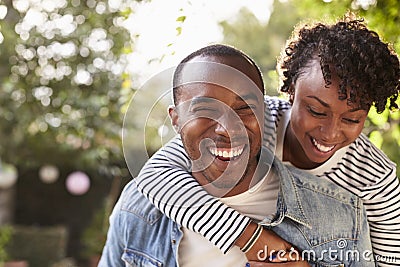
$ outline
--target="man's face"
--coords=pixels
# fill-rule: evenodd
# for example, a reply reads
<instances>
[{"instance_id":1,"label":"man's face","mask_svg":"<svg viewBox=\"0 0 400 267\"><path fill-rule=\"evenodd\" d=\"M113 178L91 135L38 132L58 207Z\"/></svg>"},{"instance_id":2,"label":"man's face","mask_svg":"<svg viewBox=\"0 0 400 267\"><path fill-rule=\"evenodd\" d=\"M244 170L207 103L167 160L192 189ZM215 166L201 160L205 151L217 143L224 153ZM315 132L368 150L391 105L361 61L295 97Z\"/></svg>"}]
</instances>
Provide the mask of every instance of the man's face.
<instances>
[{"instance_id":1,"label":"man's face","mask_svg":"<svg viewBox=\"0 0 400 267\"><path fill-rule=\"evenodd\" d=\"M193 69L185 67L184 76L192 77L190 72L195 71L193 78L187 78L184 86L180 89L179 104L176 108L170 111L173 123L179 128L185 149L193 162L192 173L199 183L205 186L210 193L226 195L234 186L233 195L240 188L240 192L245 190L251 180L258 162L258 155L261 147L262 119L264 110L263 97L259 75L254 67L246 60L240 57L198 57L189 62L198 65ZM197 61L208 61L206 64Z\"/></svg>"},{"instance_id":2,"label":"man's face","mask_svg":"<svg viewBox=\"0 0 400 267\"><path fill-rule=\"evenodd\" d=\"M319 61L315 60L311 62L309 68L297 80L295 86L295 93L292 108L289 133L296 138L300 145L301 149L292 149L292 153L291 158L306 158L310 162L310 166L297 166L302 168L313 167L311 163L322 163L329 159L337 150L352 143L361 133L368 111L361 109L359 104L348 105L347 100L338 100L339 78L333 73L331 80L333 82L326 88Z\"/></svg>"}]
</instances>

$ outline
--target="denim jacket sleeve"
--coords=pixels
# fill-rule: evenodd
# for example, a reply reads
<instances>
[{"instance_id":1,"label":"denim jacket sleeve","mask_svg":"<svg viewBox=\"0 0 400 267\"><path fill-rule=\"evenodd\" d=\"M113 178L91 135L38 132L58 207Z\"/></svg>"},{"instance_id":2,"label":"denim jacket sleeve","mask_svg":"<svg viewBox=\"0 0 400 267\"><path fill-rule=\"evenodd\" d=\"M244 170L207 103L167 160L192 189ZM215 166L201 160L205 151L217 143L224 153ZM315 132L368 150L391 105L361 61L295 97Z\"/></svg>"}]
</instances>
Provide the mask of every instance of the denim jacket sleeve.
<instances>
[{"instance_id":1,"label":"denim jacket sleeve","mask_svg":"<svg viewBox=\"0 0 400 267\"><path fill-rule=\"evenodd\" d=\"M109 266L118 267L125 267L125 264L121 257L124 251L124 243L123 238L124 236L123 231L123 227L120 223L120 219L119 212L121 204L121 198L116 204L111 215L109 219L110 224L108 229L107 238L98 267L111 267Z\"/></svg>"},{"instance_id":2,"label":"denim jacket sleeve","mask_svg":"<svg viewBox=\"0 0 400 267\"><path fill-rule=\"evenodd\" d=\"M179 225L174 223L165 216L141 194L138 191L135 183L131 180L125 187L110 217L110 224L106 243L104 247L102 256L99 263L98 267L147 267L176 266L177 258L177 248L182 235Z\"/></svg>"}]
</instances>

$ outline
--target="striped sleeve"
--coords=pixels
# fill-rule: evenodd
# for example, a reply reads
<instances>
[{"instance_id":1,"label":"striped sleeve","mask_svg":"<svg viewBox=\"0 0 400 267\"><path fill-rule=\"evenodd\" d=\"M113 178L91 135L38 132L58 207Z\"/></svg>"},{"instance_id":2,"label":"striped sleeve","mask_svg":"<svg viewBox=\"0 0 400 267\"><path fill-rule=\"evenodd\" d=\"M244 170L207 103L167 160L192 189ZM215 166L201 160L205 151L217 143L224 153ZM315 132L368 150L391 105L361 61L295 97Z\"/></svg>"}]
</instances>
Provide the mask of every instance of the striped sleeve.
<instances>
[{"instance_id":1,"label":"striped sleeve","mask_svg":"<svg viewBox=\"0 0 400 267\"><path fill-rule=\"evenodd\" d=\"M400 189L399 180L396 174L396 165L388 159L386 155L372 144L365 135L361 135L348 149L346 154L342 160L332 171L325 174L329 179L360 197L363 201L367 214L373 251L379 267L400 266Z\"/></svg>"},{"instance_id":2,"label":"striped sleeve","mask_svg":"<svg viewBox=\"0 0 400 267\"><path fill-rule=\"evenodd\" d=\"M243 216L238 212L219 201L214 197L208 194L197 182L188 171L190 168L190 161L184 149L180 138L178 137L168 143L151 157L142 169L135 181L140 192L162 212L168 217L182 226L187 228L200 234L215 245L225 254L232 247L236 240L244 231L247 226L250 222L250 218Z\"/></svg>"},{"instance_id":3,"label":"striped sleeve","mask_svg":"<svg viewBox=\"0 0 400 267\"><path fill-rule=\"evenodd\" d=\"M190 161L184 149L180 138L178 137L168 143L152 156L135 179L139 191L147 198L162 212L168 217L179 224L193 231L199 233L214 244L225 254L233 245L237 239L244 231L251 219L242 215L235 210L227 206L206 192L197 182L189 172L190 166ZM265 101L266 105L264 120L264 145L274 151L276 142L276 119L279 117L278 110L282 108L282 105L287 106L287 102L277 98L266 97Z\"/></svg>"},{"instance_id":4,"label":"striped sleeve","mask_svg":"<svg viewBox=\"0 0 400 267\"><path fill-rule=\"evenodd\" d=\"M291 106L289 102L285 101L285 100L277 97L265 96L265 104L266 106L265 110L264 125L263 146L270 149L272 151L276 151L277 139L277 128L280 121L284 113L289 110Z\"/></svg>"}]
</instances>

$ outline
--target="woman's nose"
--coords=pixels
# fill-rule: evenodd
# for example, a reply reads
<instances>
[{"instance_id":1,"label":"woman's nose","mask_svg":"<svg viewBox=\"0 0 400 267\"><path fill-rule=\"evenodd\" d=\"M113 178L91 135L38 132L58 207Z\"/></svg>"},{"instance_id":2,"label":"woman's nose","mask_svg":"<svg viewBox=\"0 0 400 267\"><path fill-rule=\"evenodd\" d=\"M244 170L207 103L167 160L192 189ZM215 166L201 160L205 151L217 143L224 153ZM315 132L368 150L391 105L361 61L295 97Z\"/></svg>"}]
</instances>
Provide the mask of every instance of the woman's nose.
<instances>
[{"instance_id":1,"label":"woman's nose","mask_svg":"<svg viewBox=\"0 0 400 267\"><path fill-rule=\"evenodd\" d=\"M325 141L330 141L337 140L342 134L342 130L340 121L336 120L325 120L320 126L320 130Z\"/></svg>"}]
</instances>

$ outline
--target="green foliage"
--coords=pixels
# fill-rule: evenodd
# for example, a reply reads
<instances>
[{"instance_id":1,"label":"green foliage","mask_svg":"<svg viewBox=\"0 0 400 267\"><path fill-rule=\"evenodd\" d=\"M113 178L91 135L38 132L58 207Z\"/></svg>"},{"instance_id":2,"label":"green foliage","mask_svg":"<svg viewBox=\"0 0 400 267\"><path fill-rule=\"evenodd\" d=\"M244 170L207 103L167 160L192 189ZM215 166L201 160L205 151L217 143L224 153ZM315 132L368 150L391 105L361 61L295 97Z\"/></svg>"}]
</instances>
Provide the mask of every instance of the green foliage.
<instances>
[{"instance_id":1,"label":"green foliage","mask_svg":"<svg viewBox=\"0 0 400 267\"><path fill-rule=\"evenodd\" d=\"M108 218L109 214L102 208L95 213L90 224L85 230L82 237L82 241L84 246L84 249L81 255L85 258L89 258L94 255L101 255L106 239L108 227Z\"/></svg>"},{"instance_id":2,"label":"green foliage","mask_svg":"<svg viewBox=\"0 0 400 267\"><path fill-rule=\"evenodd\" d=\"M7 246L7 252L10 260L26 260L29 264L30 267L37 267L50 266L54 263L57 262L66 257L67 249L68 232L66 226L42 227L20 226L14 225L11 238Z\"/></svg>"},{"instance_id":3,"label":"green foliage","mask_svg":"<svg viewBox=\"0 0 400 267\"><path fill-rule=\"evenodd\" d=\"M365 1L348 0L327 2L320 0L310 0L298 1L292 0L290 1L297 4L301 17L306 18L323 19L332 20L338 17L342 17L348 10L364 18L367 22L369 27L374 30L385 40L395 45L398 52L400 49L400 37L399 33L400 9L400 2L396 0L387 0Z\"/></svg>"},{"instance_id":4,"label":"green foliage","mask_svg":"<svg viewBox=\"0 0 400 267\"><path fill-rule=\"evenodd\" d=\"M322 20L328 22L333 22L338 18L343 17L346 12L350 11L365 19L369 28L377 32L384 41L391 43L396 50L400 52L400 29L399 25L400 19L400 2L395 0L377 0L375 4L367 5L368 1L345 0L339 1L306 0L302 1L291 0L287 1L274 0L274 9L268 24L261 24L248 10L242 10L235 21L222 23L225 38L224 42L231 44L247 52L261 67L266 85L267 94L277 94L278 77L275 71L276 58L293 28L296 24ZM391 160L400 165L400 111L390 112L388 110L378 115L372 107L366 122L364 131L375 145L383 150ZM399 177L400 169L396 168Z\"/></svg>"},{"instance_id":5,"label":"green foliage","mask_svg":"<svg viewBox=\"0 0 400 267\"><path fill-rule=\"evenodd\" d=\"M364 132L368 135L370 139L377 147L382 149L388 157L394 161L398 165L400 165L400 111L391 112L387 110L378 115L373 108L368 114L368 118L365 124ZM400 178L400 168L397 168L397 174ZM399 104L400 102L400 98L397 102Z\"/></svg>"},{"instance_id":6,"label":"green foliage","mask_svg":"<svg viewBox=\"0 0 400 267\"><path fill-rule=\"evenodd\" d=\"M122 184L121 185L122 180L119 178L114 178L111 187L110 191L108 195L105 199L103 204L100 209L95 212L89 225L85 229L82 237L82 241L84 248L82 252L82 256L89 259L92 256L97 255L101 255L104 245L106 241L107 232L109 227L109 217L120 193Z\"/></svg>"},{"instance_id":7,"label":"green foliage","mask_svg":"<svg viewBox=\"0 0 400 267\"><path fill-rule=\"evenodd\" d=\"M276 71L276 59L279 54L282 47L285 43L298 19L295 8L289 3L282 3L276 0L273 7L274 12L271 15L268 23L263 24L246 8L241 9L235 21L225 21L220 23L223 29L224 37L224 43L230 44L242 50L255 59L263 74L266 92L271 95L278 95L278 87ZM289 14L287 10L293 11L290 16L284 16L284 14Z\"/></svg>"},{"instance_id":8,"label":"green foliage","mask_svg":"<svg viewBox=\"0 0 400 267\"><path fill-rule=\"evenodd\" d=\"M13 232L13 228L11 226L7 225L3 226L0 226L0 267L2 267L4 262L7 260L8 260L8 254L6 250L6 247L10 240Z\"/></svg>"},{"instance_id":9,"label":"green foliage","mask_svg":"<svg viewBox=\"0 0 400 267\"><path fill-rule=\"evenodd\" d=\"M3 64L0 70L0 157L6 161L18 166L39 166L45 163L62 164L69 160L76 168L86 168L102 166L106 171L110 165L121 161L122 157L120 135L122 120L120 92L124 78L122 75L126 64L125 53L131 49L129 32L121 24L129 12L128 4L123 0L119 7L110 6L107 1L88 1L70 0L68 1L54 1L53 7L33 7L33 2L24 10L22 6L12 5L12 1L7 1L8 15L0 22L1 32L4 37L0 54L0 60Z\"/></svg>"}]
</instances>

